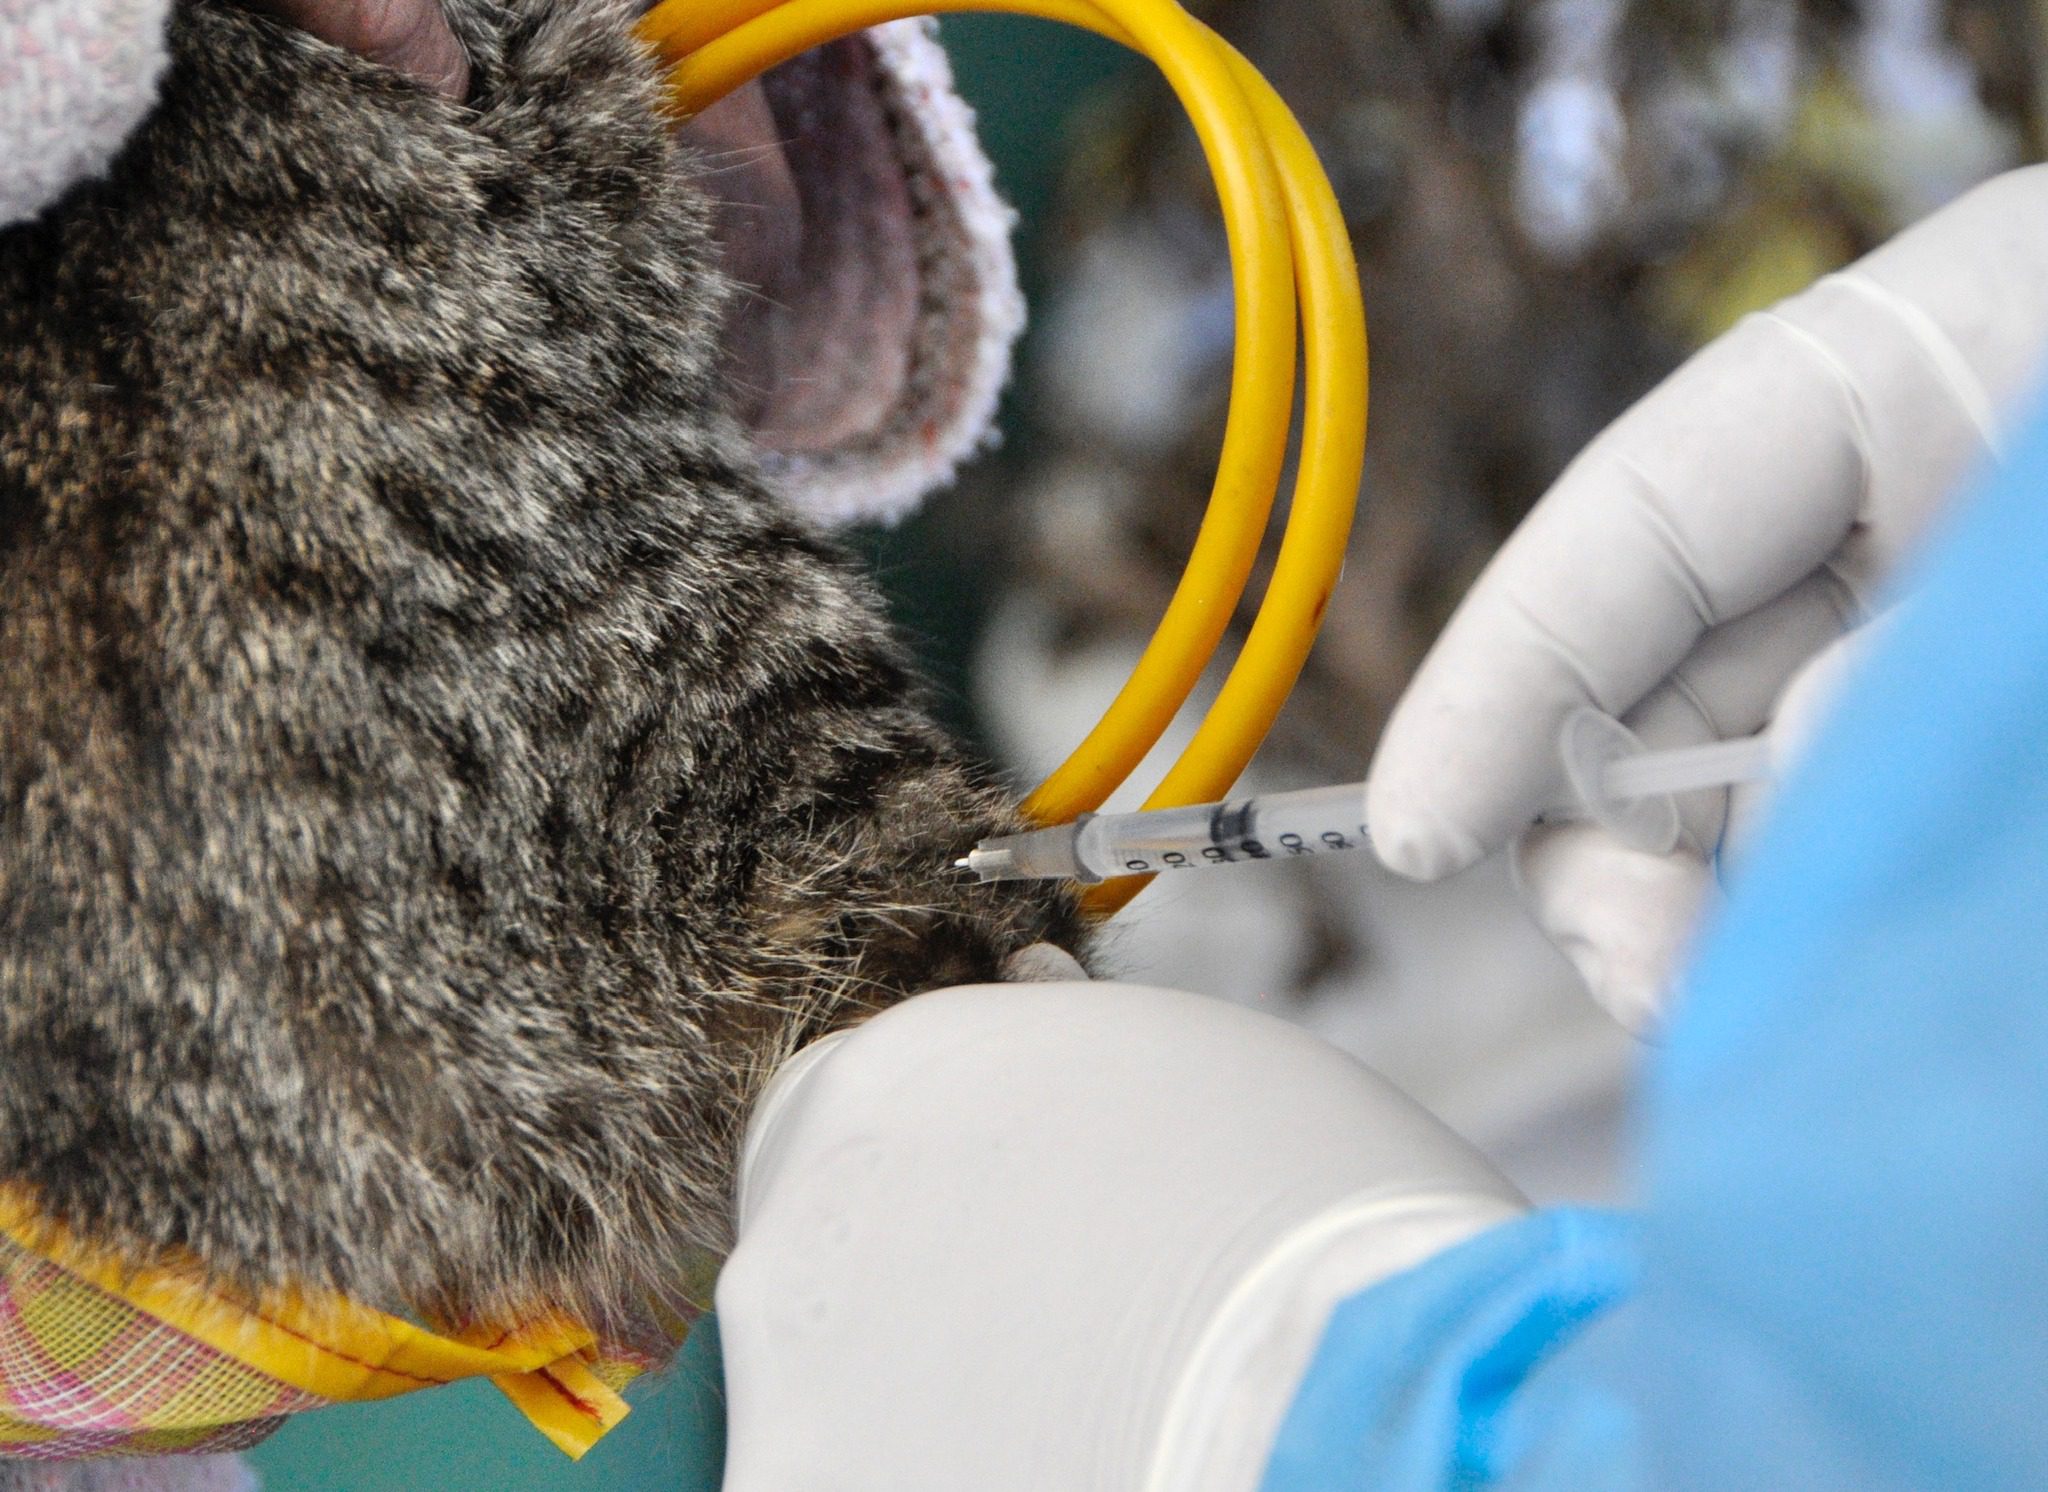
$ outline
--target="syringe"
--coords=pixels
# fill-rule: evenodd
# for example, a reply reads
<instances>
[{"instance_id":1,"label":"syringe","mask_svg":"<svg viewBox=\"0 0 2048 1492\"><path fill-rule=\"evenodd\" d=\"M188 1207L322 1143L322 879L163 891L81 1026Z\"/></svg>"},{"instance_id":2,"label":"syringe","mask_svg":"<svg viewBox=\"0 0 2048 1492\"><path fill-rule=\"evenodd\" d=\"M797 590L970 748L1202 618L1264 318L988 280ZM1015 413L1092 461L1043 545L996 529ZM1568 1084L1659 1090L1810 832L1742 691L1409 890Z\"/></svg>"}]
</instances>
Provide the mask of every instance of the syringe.
<instances>
[{"instance_id":1,"label":"syringe","mask_svg":"<svg viewBox=\"0 0 2048 1492\"><path fill-rule=\"evenodd\" d=\"M985 880L1068 879L1092 883L1112 877L1346 852L1367 846L1370 832L1363 820L1364 783L1352 783L1229 800L1219 803L1127 813L1085 815L1068 824L985 840L956 864ZM1652 752L1613 717L1585 708L1567 718L1558 742L1563 774L1575 801L1554 806L1538 816L1544 821L1593 820L1629 843L1650 851L1668 851L1678 839L1679 815L1672 795L1766 778L1774 766L1768 734Z\"/></svg>"}]
</instances>

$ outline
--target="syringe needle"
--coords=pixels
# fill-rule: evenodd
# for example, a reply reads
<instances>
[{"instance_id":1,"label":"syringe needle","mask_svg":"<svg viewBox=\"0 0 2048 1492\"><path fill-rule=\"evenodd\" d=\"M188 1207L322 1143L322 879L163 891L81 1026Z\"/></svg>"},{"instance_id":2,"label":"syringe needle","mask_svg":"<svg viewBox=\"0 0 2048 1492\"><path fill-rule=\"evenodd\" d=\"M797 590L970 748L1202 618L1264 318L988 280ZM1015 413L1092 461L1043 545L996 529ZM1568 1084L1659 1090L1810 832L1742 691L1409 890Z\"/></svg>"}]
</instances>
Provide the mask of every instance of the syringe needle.
<instances>
[{"instance_id":1,"label":"syringe needle","mask_svg":"<svg viewBox=\"0 0 2048 1492\"><path fill-rule=\"evenodd\" d=\"M955 862L956 868L974 871L983 882L1022 879L1070 879L1092 882L1105 878L1091 872L1076 853L1075 844L1083 827L1096 816L1086 814L1072 823L984 840L968 855Z\"/></svg>"}]
</instances>

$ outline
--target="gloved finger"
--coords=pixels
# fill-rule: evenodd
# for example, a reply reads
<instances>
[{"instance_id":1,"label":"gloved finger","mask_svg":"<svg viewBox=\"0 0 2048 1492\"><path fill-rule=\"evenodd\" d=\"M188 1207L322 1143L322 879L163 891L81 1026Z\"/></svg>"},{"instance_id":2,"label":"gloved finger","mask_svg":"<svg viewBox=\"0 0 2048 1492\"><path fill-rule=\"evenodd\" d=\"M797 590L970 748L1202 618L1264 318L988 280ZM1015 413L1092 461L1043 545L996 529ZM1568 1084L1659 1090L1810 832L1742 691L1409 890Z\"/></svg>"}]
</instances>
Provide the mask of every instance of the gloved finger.
<instances>
[{"instance_id":1,"label":"gloved finger","mask_svg":"<svg viewBox=\"0 0 2048 1492\"><path fill-rule=\"evenodd\" d=\"M1764 607L1709 631L1670 676L1629 713L1624 722L1645 744L1662 750L1753 735L1769 725L1787 683L1840 640L1858 616L1856 602L1836 576L1823 569ZM1719 850L1728 820L1730 793L1726 788L1680 794L1675 800L1686 842L1711 859Z\"/></svg>"},{"instance_id":2,"label":"gloved finger","mask_svg":"<svg viewBox=\"0 0 2048 1492\"><path fill-rule=\"evenodd\" d=\"M1050 943L1041 942L1026 946L1010 956L1003 965L1002 977L1005 982L1022 983L1085 982L1090 978L1087 971L1071 953Z\"/></svg>"},{"instance_id":3,"label":"gloved finger","mask_svg":"<svg viewBox=\"0 0 2048 1492\"><path fill-rule=\"evenodd\" d=\"M1107 982L949 989L919 996L800 1054L777 1074L755 1108L741 1153L736 1246L717 1283L727 1407L726 1492L867 1488L1040 1492L1047 1488L1194 1487L1217 1463L1208 1405L1219 1399L1188 1388L1241 1379L1251 1352L1260 1378L1296 1382L1335 1303L1519 1213L1527 1204L1483 1158L1378 1076L1295 1026L1219 1000ZM1252 1281L1276 1307L1245 1329L1239 1305ZM1299 1356L1272 1321L1299 1316ZM1252 1486L1261 1456L1237 1475L1205 1485Z\"/></svg>"},{"instance_id":4,"label":"gloved finger","mask_svg":"<svg viewBox=\"0 0 2048 1492\"><path fill-rule=\"evenodd\" d=\"M2048 347L2048 263L2038 249L2048 231L2048 168L2036 166L1989 181L1769 314L1834 368L1857 413L1853 428L1867 480L1857 526L1831 565L1863 593L1883 579L1974 464L1997 451L2002 421L2039 375Z\"/></svg>"},{"instance_id":5,"label":"gloved finger","mask_svg":"<svg viewBox=\"0 0 2048 1492\"><path fill-rule=\"evenodd\" d=\"M254 0L262 8L320 38L397 71L451 98L465 97L468 87L468 59L444 15L440 0Z\"/></svg>"},{"instance_id":6,"label":"gloved finger","mask_svg":"<svg viewBox=\"0 0 2048 1492\"><path fill-rule=\"evenodd\" d=\"M1534 921L1549 940L1571 962L1598 1003L1625 1028L1640 1037L1652 1034L1667 1007L1669 982L1681 962L1714 882L1706 857L1687 846L1659 856L1629 848L1593 824L1540 825L1519 838L1513 860L1518 889Z\"/></svg>"},{"instance_id":7,"label":"gloved finger","mask_svg":"<svg viewBox=\"0 0 2048 1492\"><path fill-rule=\"evenodd\" d=\"M1660 1020L1691 937L1716 884L1715 868L1725 844L1748 834L1769 799L1771 782L1682 795L1678 801L1686 838L1667 855L1644 854L1590 824L1544 826L1522 836L1514 859L1518 889L1538 926L1575 966L1600 1004L1629 1030L1643 1036ZM1829 703L1850 661L1861 653L1869 627L1846 631L1846 602L1833 578L1822 573L1757 612L1710 632L1670 679L1631 713L1627 723L1648 745L1666 748L1771 731L1776 759L1795 754Z\"/></svg>"},{"instance_id":8,"label":"gloved finger","mask_svg":"<svg viewBox=\"0 0 2048 1492\"><path fill-rule=\"evenodd\" d=\"M1662 1011L1676 965L1713 883L1712 866L1734 810L1730 789L1711 789L1678 796L1683 841L1670 855L1652 855L1630 848L1592 824L1533 830L1518 842L1515 864L1518 886L1535 922L1576 967L1599 1002L1625 1026L1641 1035ZM1786 683L1843 636L1854 606L1834 576L1820 571L1764 607L1710 630L1681 664L1624 721L1649 746L1666 749L1749 735L1766 727Z\"/></svg>"},{"instance_id":9,"label":"gloved finger","mask_svg":"<svg viewBox=\"0 0 2048 1492\"><path fill-rule=\"evenodd\" d=\"M2040 249L2048 239L2048 165L2033 165L2008 172L1976 188L1861 259L1849 274L1893 304L1890 313L1876 321L1903 321L1953 397L1973 405L1970 418L1989 433L2038 379L2048 350L2048 263Z\"/></svg>"},{"instance_id":10,"label":"gloved finger","mask_svg":"<svg viewBox=\"0 0 2048 1492\"><path fill-rule=\"evenodd\" d=\"M1774 757L1782 764L1789 764L1802 754L1830 710L1846 680L1888 625L1888 614L1844 633L1816 653L1790 677L1772 707L1770 726L1773 738Z\"/></svg>"},{"instance_id":11,"label":"gloved finger","mask_svg":"<svg viewBox=\"0 0 2048 1492\"><path fill-rule=\"evenodd\" d=\"M1458 870L1511 838L1556 791L1556 736L1566 714L1586 705L1622 716L1687 656L1704 632L1785 592L1838 548L1856 520L1865 475L1853 430L1857 416L1834 368L1777 317L1753 317L1705 349L1595 441L1517 530L1463 603L1392 716L1368 780L1367 811L1380 857L1398 873L1428 880Z\"/></svg>"}]
</instances>

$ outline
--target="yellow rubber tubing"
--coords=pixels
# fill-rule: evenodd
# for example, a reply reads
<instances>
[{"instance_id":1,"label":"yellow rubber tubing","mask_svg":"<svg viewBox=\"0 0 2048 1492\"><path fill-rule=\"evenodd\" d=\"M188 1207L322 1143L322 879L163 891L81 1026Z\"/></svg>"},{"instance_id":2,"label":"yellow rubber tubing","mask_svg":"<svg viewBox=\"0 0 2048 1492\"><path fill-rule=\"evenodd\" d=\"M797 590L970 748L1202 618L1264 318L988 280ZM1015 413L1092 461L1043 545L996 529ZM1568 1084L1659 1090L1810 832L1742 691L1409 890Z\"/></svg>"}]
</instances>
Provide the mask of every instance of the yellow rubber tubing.
<instances>
[{"instance_id":1,"label":"yellow rubber tubing","mask_svg":"<svg viewBox=\"0 0 2048 1492\"><path fill-rule=\"evenodd\" d=\"M1356 269L1340 210L1306 136L1276 93L1246 60L1183 13L1183 18L1225 61L1278 168L1305 322L1307 407L1294 501L1266 600L1216 703L1188 747L1145 803L1149 808L1223 797L1262 741L1302 666L1339 573L1355 504L1365 428L1368 356ZM716 8L670 0L647 17L646 31L670 58L689 48L673 80L685 107L698 107L786 58L848 31L933 10L995 9L1067 21L1136 47L1140 36L1102 8L1075 0L947 0L897 5L829 0L741 0ZM1096 805L1109 789L1070 810L1059 772L1026 805L1049 823ZM1108 716L1060 771L1085 782L1104 770L1101 739L1116 722ZM1143 885L1142 877L1091 888L1088 904L1100 914L1115 910ZM1166 725L1161 719L1142 748L1121 767L1120 781ZM1136 672L1117 702L1123 705L1143 681ZM1176 601L1197 577L1192 559ZM1213 130L1202 138L1214 164L1217 153ZM1166 711L1167 720L1187 696L1184 688ZM1149 717L1160 701L1140 699ZM1242 578L1224 608L1234 607Z\"/></svg>"},{"instance_id":2,"label":"yellow rubber tubing","mask_svg":"<svg viewBox=\"0 0 2048 1492\"><path fill-rule=\"evenodd\" d=\"M1098 724L1022 806L1027 818L1059 823L1101 805L1165 732L1214 656L1255 563L1285 458L1295 375L1294 254L1285 237L1285 200L1274 165L1236 76L1205 30L1170 0L1124 0L1191 115L1215 176L1231 247L1238 324L1229 414L1212 497L1181 580L1137 666ZM724 6L669 0L643 21L645 35L666 39L713 36L677 61L671 84L682 112L698 112L764 70L847 32L940 9L1007 8L1026 15L1040 12L1020 0L943 0L940 5L891 0L788 0L764 11L764 0L729 0ZM1073 5L1053 14L1135 45L1135 36L1091 6Z\"/></svg>"},{"instance_id":3,"label":"yellow rubber tubing","mask_svg":"<svg viewBox=\"0 0 2048 1492\"><path fill-rule=\"evenodd\" d=\"M1233 48L1231 55L1279 160L1297 245L1306 367L1303 431L1295 491L1273 574L1256 620L1216 700L1191 742L1143 805L1151 809L1224 798L1258 748L1298 679L1341 573L1358 497L1367 421L1369 353L1358 273L1342 211L1305 133L1269 83ZM1150 877L1127 877L1087 889L1083 902L1095 915L1110 916L1139 892Z\"/></svg>"}]
</instances>

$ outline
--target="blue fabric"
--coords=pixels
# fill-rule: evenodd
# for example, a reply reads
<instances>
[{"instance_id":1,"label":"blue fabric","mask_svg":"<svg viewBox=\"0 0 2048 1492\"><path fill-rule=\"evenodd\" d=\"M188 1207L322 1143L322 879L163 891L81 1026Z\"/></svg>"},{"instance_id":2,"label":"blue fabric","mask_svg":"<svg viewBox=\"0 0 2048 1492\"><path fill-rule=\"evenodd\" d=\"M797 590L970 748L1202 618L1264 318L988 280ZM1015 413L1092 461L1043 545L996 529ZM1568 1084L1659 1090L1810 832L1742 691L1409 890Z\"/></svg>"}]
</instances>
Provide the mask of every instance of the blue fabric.
<instances>
[{"instance_id":1,"label":"blue fabric","mask_svg":"<svg viewBox=\"0 0 2048 1492\"><path fill-rule=\"evenodd\" d=\"M1603 1314L1553 1317L1554 1343L1516 1342L1524 1372L1501 1401L1469 1393L1471 1370L1499 1347L1481 1324L1500 1282L1442 1260L1430 1317L1441 1335L1418 1341L1412 1304L1422 1272L1368 1292L1340 1309L1296 1405L1267 1492L1363 1487L1949 1489L2048 1487L2048 419L2038 419L1930 553L1905 608L1780 800L1693 972L1689 992L1650 1075L1644 1120L1640 1283ZM1587 1260L1557 1238L1523 1259L1515 1298L1575 1297Z\"/></svg>"},{"instance_id":2,"label":"blue fabric","mask_svg":"<svg viewBox=\"0 0 2048 1492\"><path fill-rule=\"evenodd\" d=\"M1626 1291L1635 1265L1627 1223L1613 1214L1558 1210L1500 1225L1339 1306L1277 1438L1261 1492L1310 1492L1333 1487L1412 1489L1481 1485L1499 1466L1514 1459L1521 1428L1507 1412L1533 1368Z\"/></svg>"}]
</instances>

